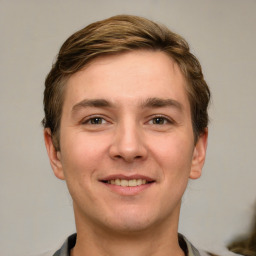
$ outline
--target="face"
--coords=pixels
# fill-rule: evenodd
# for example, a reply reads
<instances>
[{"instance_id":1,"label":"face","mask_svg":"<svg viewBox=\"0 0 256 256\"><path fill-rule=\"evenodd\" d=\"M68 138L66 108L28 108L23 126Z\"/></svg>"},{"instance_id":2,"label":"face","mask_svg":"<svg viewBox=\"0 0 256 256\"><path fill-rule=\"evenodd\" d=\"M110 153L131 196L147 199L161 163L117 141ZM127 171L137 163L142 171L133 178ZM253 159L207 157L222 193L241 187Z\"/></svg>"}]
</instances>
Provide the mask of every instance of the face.
<instances>
[{"instance_id":1,"label":"face","mask_svg":"<svg viewBox=\"0 0 256 256\"><path fill-rule=\"evenodd\" d=\"M189 102L186 92L186 82L177 64L164 53L157 51L136 51L113 56L109 56L96 59L85 68L71 76L67 82L60 129L60 151L56 152L52 144L50 132L45 129L45 140L52 167L57 178L66 180L70 193L73 199L76 222L112 230L126 231L143 230L170 223L177 225L181 198L185 190L189 177L194 179L200 176L205 156L207 132L200 136L195 146L194 140Z\"/></svg>"}]
</instances>

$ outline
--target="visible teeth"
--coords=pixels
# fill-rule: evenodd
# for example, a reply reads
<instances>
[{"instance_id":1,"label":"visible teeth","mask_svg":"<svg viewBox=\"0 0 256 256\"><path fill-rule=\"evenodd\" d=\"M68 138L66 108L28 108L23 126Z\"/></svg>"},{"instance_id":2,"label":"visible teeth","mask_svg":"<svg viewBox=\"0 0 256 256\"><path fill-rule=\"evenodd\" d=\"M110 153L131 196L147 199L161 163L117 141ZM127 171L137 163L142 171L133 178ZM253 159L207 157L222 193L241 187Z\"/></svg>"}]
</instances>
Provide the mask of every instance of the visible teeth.
<instances>
[{"instance_id":1,"label":"visible teeth","mask_svg":"<svg viewBox=\"0 0 256 256\"><path fill-rule=\"evenodd\" d=\"M120 182L120 185L123 186L128 186L129 185L129 181L127 180L123 180L123 178Z\"/></svg>"},{"instance_id":2,"label":"visible teeth","mask_svg":"<svg viewBox=\"0 0 256 256\"><path fill-rule=\"evenodd\" d=\"M129 180L128 183L129 186L136 186L137 184L136 180L134 178L133 180Z\"/></svg>"},{"instance_id":3,"label":"visible teeth","mask_svg":"<svg viewBox=\"0 0 256 256\"><path fill-rule=\"evenodd\" d=\"M144 179L134 179L130 180L122 179L117 179L113 180L108 180L107 183L109 184L121 186L125 187L129 186L130 187L139 186L143 184L145 184L148 182Z\"/></svg>"},{"instance_id":4,"label":"visible teeth","mask_svg":"<svg viewBox=\"0 0 256 256\"><path fill-rule=\"evenodd\" d=\"M137 182L137 184L138 186L143 184L143 183L142 179L138 179ZM145 181L144 185L146 182L146 180L143 181Z\"/></svg>"}]
</instances>

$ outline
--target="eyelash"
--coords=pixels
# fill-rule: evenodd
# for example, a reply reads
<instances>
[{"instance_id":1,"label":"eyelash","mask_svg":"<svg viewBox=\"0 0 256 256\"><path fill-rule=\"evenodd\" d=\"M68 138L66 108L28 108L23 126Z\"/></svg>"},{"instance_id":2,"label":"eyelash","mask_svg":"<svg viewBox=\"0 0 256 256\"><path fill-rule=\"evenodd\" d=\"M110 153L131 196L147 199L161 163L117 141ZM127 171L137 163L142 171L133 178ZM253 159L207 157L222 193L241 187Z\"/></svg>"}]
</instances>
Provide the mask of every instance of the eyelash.
<instances>
[{"instance_id":1,"label":"eyelash","mask_svg":"<svg viewBox=\"0 0 256 256\"><path fill-rule=\"evenodd\" d=\"M89 124L90 125L99 125L103 124L107 122L106 119L102 118L104 117L98 116L93 116L95 117L91 117L84 120L82 122L83 125ZM103 121L103 123L97 123L92 123L93 119L95 121L96 119L101 120L101 122Z\"/></svg>"},{"instance_id":2,"label":"eyelash","mask_svg":"<svg viewBox=\"0 0 256 256\"><path fill-rule=\"evenodd\" d=\"M90 117L82 121L82 124L85 125L101 125L107 123L107 120L104 118L100 116L92 116L94 117ZM154 122L154 119L156 122L156 119L161 119L159 120L165 122L163 123L150 123L153 125L160 125L173 124L174 122L175 121L171 119L161 115L158 115L151 117L149 121L146 123ZM100 120L100 123L97 123L96 119ZM92 123L92 121L96 121L96 123Z\"/></svg>"},{"instance_id":3,"label":"eyelash","mask_svg":"<svg viewBox=\"0 0 256 256\"><path fill-rule=\"evenodd\" d=\"M155 123L151 123L154 125L160 125L173 124L174 122L175 121L162 115L155 115L157 116L153 116L149 121L149 122L153 121L157 119L161 119L164 123L157 124Z\"/></svg>"}]
</instances>

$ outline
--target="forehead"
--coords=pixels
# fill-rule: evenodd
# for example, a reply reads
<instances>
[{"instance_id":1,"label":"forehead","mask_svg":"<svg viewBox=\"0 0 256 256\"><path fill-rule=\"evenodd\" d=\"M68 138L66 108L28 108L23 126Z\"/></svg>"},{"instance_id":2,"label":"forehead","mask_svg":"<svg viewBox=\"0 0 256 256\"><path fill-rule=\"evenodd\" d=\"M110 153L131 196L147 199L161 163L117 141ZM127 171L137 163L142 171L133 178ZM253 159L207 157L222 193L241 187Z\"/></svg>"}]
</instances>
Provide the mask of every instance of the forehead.
<instances>
[{"instance_id":1,"label":"forehead","mask_svg":"<svg viewBox=\"0 0 256 256\"><path fill-rule=\"evenodd\" d=\"M64 106L69 104L69 107L86 98L90 98L94 99L101 98L106 98L111 101L114 101L118 103L135 104L136 101L145 101L145 99L154 97L161 98L170 98L178 101L182 104L189 108L188 99L186 91L186 80L177 63L167 54L160 51L134 51L113 55L96 58L80 71L72 75L67 82L66 87Z\"/></svg>"}]
</instances>

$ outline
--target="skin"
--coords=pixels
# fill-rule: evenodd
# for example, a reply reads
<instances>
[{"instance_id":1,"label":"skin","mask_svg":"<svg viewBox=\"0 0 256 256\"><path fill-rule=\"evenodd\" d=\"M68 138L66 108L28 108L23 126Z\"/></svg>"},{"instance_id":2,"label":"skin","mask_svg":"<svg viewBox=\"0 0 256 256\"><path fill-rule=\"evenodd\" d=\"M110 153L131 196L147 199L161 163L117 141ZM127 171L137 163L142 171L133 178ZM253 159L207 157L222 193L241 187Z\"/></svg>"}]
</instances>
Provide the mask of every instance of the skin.
<instances>
[{"instance_id":1,"label":"skin","mask_svg":"<svg viewBox=\"0 0 256 256\"><path fill-rule=\"evenodd\" d=\"M72 256L89 255L133 255L137 256L162 255L185 255L178 244L177 235L181 199L186 187L189 178L196 179L200 177L205 158L207 143L207 129L199 138L195 146L191 118L190 106L186 92L186 81L178 66L169 56L159 51L134 51L117 55L97 58L82 70L71 76L67 83L60 128L60 151L56 152L52 142L50 130L46 128L44 134L45 142L52 168L55 174L59 179L66 180L73 202L77 231L77 242L72 252ZM153 181L149 184L130 188L107 184L101 181L120 176L127 178L144 176Z\"/></svg>"}]
</instances>

